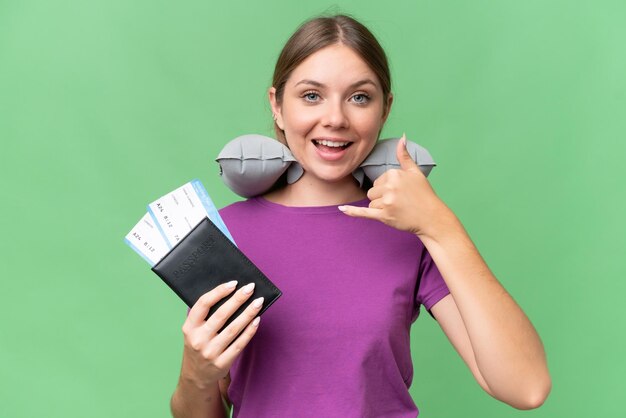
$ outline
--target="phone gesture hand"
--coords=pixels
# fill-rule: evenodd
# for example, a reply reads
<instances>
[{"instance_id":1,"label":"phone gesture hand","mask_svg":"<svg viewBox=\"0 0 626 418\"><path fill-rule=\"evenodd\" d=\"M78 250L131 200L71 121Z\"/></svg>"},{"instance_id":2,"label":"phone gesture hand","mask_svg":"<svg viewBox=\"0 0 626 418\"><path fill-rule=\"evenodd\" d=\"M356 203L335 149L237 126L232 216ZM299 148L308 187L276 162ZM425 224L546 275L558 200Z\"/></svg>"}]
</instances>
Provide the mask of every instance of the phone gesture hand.
<instances>
[{"instance_id":1,"label":"phone gesture hand","mask_svg":"<svg viewBox=\"0 0 626 418\"><path fill-rule=\"evenodd\" d=\"M443 209L448 209L445 205L437 196L426 178L417 165L412 159L406 149L406 138L404 134L397 144L396 155L400 165L400 169L390 169L383 174L373 183L373 187L366 193L371 202L367 208L346 205L338 207L341 211L350 216L374 219L400 230L408 231L418 235L426 234L429 226L435 218L441 214Z\"/></svg>"}]
</instances>

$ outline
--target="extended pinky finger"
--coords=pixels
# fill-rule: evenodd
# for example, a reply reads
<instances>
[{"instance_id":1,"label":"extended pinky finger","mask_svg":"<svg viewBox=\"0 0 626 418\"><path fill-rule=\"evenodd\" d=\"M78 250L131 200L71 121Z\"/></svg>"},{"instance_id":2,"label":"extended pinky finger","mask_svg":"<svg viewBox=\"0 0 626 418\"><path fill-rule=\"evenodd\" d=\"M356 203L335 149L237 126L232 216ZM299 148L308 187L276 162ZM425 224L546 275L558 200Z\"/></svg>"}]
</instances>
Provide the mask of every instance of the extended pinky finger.
<instances>
[{"instance_id":1,"label":"extended pinky finger","mask_svg":"<svg viewBox=\"0 0 626 418\"><path fill-rule=\"evenodd\" d=\"M234 361L247 345L255 334L258 329L260 317L256 317L244 330L230 345L219 357L218 361L220 367L225 369L230 367Z\"/></svg>"}]
</instances>

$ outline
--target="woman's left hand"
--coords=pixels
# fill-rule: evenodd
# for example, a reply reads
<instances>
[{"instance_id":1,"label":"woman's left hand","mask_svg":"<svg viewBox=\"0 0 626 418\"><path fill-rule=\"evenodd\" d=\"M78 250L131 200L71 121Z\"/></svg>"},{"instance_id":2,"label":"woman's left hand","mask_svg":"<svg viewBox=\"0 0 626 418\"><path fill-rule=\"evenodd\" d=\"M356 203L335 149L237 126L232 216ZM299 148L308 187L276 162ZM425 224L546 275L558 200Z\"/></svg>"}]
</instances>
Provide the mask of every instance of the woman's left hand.
<instances>
[{"instance_id":1,"label":"woman's left hand","mask_svg":"<svg viewBox=\"0 0 626 418\"><path fill-rule=\"evenodd\" d=\"M372 188L368 191L367 196L371 201L368 208L345 205L338 208L348 215L378 220L397 229L411 232L419 236L432 236L432 230L442 223L451 215L451 211L435 193L430 184L406 150L406 139L404 134L397 144L396 153L401 168L388 170L375 181Z\"/></svg>"}]
</instances>

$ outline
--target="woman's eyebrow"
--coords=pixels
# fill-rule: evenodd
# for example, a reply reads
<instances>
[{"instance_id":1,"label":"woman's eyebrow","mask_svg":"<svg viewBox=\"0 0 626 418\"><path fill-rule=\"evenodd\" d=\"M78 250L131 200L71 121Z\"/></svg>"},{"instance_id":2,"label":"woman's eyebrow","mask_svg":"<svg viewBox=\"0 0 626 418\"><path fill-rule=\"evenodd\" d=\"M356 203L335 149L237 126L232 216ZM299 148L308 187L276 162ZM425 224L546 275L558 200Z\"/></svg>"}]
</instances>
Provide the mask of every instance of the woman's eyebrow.
<instances>
[{"instance_id":1,"label":"woman's eyebrow","mask_svg":"<svg viewBox=\"0 0 626 418\"><path fill-rule=\"evenodd\" d=\"M321 88L325 88L327 86L326 85L315 80L303 79L294 85L294 88L295 87L301 84L306 84ZM376 87L376 83L370 79L364 79L356 82L350 85L349 88L354 88L359 87L365 84L371 84L375 87Z\"/></svg>"},{"instance_id":2,"label":"woman's eyebrow","mask_svg":"<svg viewBox=\"0 0 626 418\"><path fill-rule=\"evenodd\" d=\"M306 84L311 85L322 88L323 87L325 87L325 85L316 81L305 79L303 79L295 84L294 87L296 87L301 84Z\"/></svg>"},{"instance_id":3,"label":"woman's eyebrow","mask_svg":"<svg viewBox=\"0 0 626 418\"><path fill-rule=\"evenodd\" d=\"M369 79L365 79L356 82L349 86L349 88L356 88L366 84L370 84L375 87L377 87L376 83L373 80Z\"/></svg>"}]
</instances>

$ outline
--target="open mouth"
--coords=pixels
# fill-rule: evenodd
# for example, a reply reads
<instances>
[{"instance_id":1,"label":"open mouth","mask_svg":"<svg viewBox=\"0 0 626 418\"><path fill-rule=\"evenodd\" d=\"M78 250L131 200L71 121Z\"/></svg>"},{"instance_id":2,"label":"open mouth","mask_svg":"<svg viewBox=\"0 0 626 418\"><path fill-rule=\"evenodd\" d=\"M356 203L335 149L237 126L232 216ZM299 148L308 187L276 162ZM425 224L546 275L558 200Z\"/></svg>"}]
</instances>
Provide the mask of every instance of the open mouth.
<instances>
[{"instance_id":1,"label":"open mouth","mask_svg":"<svg viewBox=\"0 0 626 418\"><path fill-rule=\"evenodd\" d=\"M343 150L349 147L353 143L348 141L340 141L318 140L314 140L312 141L317 148L336 151Z\"/></svg>"}]
</instances>

